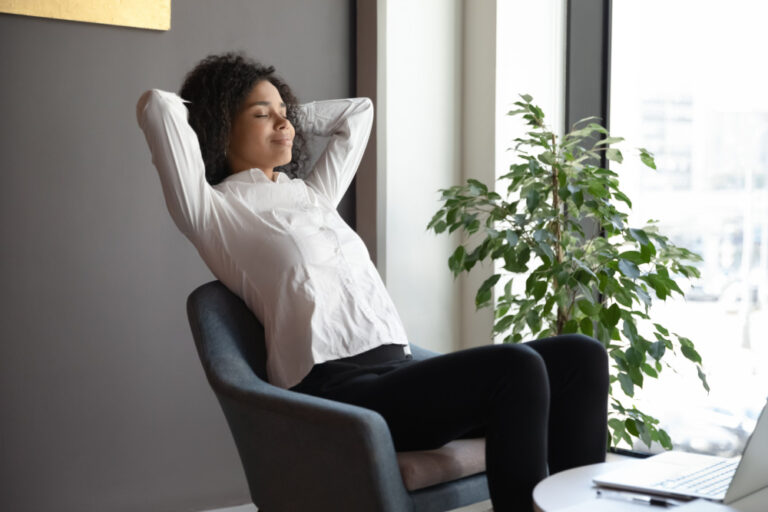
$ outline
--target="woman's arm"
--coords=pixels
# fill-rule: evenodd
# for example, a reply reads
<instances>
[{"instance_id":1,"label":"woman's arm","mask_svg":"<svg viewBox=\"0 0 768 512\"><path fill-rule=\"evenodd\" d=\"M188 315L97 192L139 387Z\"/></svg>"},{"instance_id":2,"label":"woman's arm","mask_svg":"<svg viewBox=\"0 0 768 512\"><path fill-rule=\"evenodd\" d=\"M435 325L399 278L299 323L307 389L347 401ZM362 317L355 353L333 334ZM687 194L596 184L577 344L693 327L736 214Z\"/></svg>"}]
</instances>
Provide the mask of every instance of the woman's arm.
<instances>
[{"instance_id":1,"label":"woman's arm","mask_svg":"<svg viewBox=\"0 0 768 512\"><path fill-rule=\"evenodd\" d=\"M327 199L332 207L336 207L340 201L352 180L359 164L367 143L373 121L373 104L367 97L322 101L301 105L304 116L302 125L307 132L332 138L305 181L311 187L319 194Z\"/></svg>"},{"instance_id":2,"label":"woman's arm","mask_svg":"<svg viewBox=\"0 0 768 512\"><path fill-rule=\"evenodd\" d=\"M174 93L153 89L143 93L137 104L137 121L144 133L152 155L152 161L158 171L168 210L176 225L185 235L189 236L203 229L209 216L212 191L205 178L205 169L197 137L187 120L187 110L181 98Z\"/></svg>"}]
</instances>

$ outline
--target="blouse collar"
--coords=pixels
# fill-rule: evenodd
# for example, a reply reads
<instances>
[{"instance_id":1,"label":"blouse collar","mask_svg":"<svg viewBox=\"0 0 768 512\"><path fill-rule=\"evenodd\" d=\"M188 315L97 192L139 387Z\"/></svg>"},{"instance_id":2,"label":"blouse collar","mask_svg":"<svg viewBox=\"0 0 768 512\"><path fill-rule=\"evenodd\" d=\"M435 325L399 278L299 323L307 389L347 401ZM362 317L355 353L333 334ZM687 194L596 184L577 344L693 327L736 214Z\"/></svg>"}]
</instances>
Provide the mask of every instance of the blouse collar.
<instances>
[{"instance_id":1,"label":"blouse collar","mask_svg":"<svg viewBox=\"0 0 768 512\"><path fill-rule=\"evenodd\" d=\"M235 182L258 183L282 183L291 179L283 173L275 171L277 176L275 182L270 181L264 173L263 171L257 168L237 172L226 177L222 182Z\"/></svg>"}]
</instances>

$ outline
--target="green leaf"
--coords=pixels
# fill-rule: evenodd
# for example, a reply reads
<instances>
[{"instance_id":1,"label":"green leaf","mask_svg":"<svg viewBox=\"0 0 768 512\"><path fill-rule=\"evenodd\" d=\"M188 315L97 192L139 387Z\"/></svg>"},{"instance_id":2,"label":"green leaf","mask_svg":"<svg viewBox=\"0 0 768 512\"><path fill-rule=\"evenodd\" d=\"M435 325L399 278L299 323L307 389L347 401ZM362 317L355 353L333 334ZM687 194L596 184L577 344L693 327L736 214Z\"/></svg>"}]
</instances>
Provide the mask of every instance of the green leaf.
<instances>
[{"instance_id":1,"label":"green leaf","mask_svg":"<svg viewBox=\"0 0 768 512\"><path fill-rule=\"evenodd\" d=\"M535 301L539 301L545 294L547 289L547 281L538 281L532 286L531 293Z\"/></svg>"},{"instance_id":2,"label":"green leaf","mask_svg":"<svg viewBox=\"0 0 768 512\"><path fill-rule=\"evenodd\" d=\"M648 263L649 259L644 256L641 252L637 251L626 251L619 254L620 258L630 261L638 265Z\"/></svg>"},{"instance_id":3,"label":"green leaf","mask_svg":"<svg viewBox=\"0 0 768 512\"><path fill-rule=\"evenodd\" d=\"M545 242L539 242L535 248L537 253L542 260L544 260L549 264L555 260L555 256L553 251L551 247Z\"/></svg>"},{"instance_id":4,"label":"green leaf","mask_svg":"<svg viewBox=\"0 0 768 512\"><path fill-rule=\"evenodd\" d=\"M443 210L442 209L435 213L434 215L429 223L427 227L428 230L432 228L438 221L442 219L443 214Z\"/></svg>"},{"instance_id":5,"label":"green leaf","mask_svg":"<svg viewBox=\"0 0 768 512\"><path fill-rule=\"evenodd\" d=\"M596 300L593 293L592 289L587 286L581 282L577 280L576 285L581 293L583 298L592 303L596 305ZM595 309L593 314L597 314L597 310Z\"/></svg>"},{"instance_id":6,"label":"green leaf","mask_svg":"<svg viewBox=\"0 0 768 512\"><path fill-rule=\"evenodd\" d=\"M654 244L649 242L649 243L641 245L641 254L650 262L651 258L657 254L656 248L655 248Z\"/></svg>"},{"instance_id":7,"label":"green leaf","mask_svg":"<svg viewBox=\"0 0 768 512\"><path fill-rule=\"evenodd\" d=\"M511 247L513 247L518 243L519 237L517 233L513 230L509 229L507 229L505 235L507 242L507 244Z\"/></svg>"},{"instance_id":8,"label":"green leaf","mask_svg":"<svg viewBox=\"0 0 768 512\"><path fill-rule=\"evenodd\" d=\"M593 303L586 299L581 299L576 302L578 308L586 315L590 317L598 313L600 306Z\"/></svg>"},{"instance_id":9,"label":"green leaf","mask_svg":"<svg viewBox=\"0 0 768 512\"><path fill-rule=\"evenodd\" d=\"M641 229L631 228L629 230L630 236L642 245L650 244L651 242L647 235L645 231Z\"/></svg>"},{"instance_id":10,"label":"green leaf","mask_svg":"<svg viewBox=\"0 0 768 512\"><path fill-rule=\"evenodd\" d=\"M537 229L536 231L535 229L533 236L535 241L540 242L545 241L551 238L551 236L550 232L544 229Z\"/></svg>"},{"instance_id":11,"label":"green leaf","mask_svg":"<svg viewBox=\"0 0 768 512\"><path fill-rule=\"evenodd\" d=\"M685 357L693 362L697 363L701 363L702 361L701 357L695 349L691 346L681 345L681 351Z\"/></svg>"},{"instance_id":12,"label":"green leaf","mask_svg":"<svg viewBox=\"0 0 768 512\"><path fill-rule=\"evenodd\" d=\"M569 319L564 325L562 330L562 334L568 334L577 333L578 331L579 324L578 323L575 319Z\"/></svg>"},{"instance_id":13,"label":"green leaf","mask_svg":"<svg viewBox=\"0 0 768 512\"><path fill-rule=\"evenodd\" d=\"M623 137L608 137L606 138L601 140L596 143L595 142L595 146L606 145L608 145L621 142L625 140Z\"/></svg>"},{"instance_id":14,"label":"green leaf","mask_svg":"<svg viewBox=\"0 0 768 512\"><path fill-rule=\"evenodd\" d=\"M535 333L541 329L541 325L542 321L537 311L531 309L526 315L526 321L529 326L531 331Z\"/></svg>"},{"instance_id":15,"label":"green leaf","mask_svg":"<svg viewBox=\"0 0 768 512\"><path fill-rule=\"evenodd\" d=\"M468 179L467 182L468 183L470 192L476 195L483 194L488 192L488 187L481 182L475 179Z\"/></svg>"},{"instance_id":16,"label":"green leaf","mask_svg":"<svg viewBox=\"0 0 768 512\"><path fill-rule=\"evenodd\" d=\"M647 308L651 306L651 299L650 295L646 292L644 288L638 285L635 289L636 294L640 300L645 306Z\"/></svg>"},{"instance_id":17,"label":"green leaf","mask_svg":"<svg viewBox=\"0 0 768 512\"><path fill-rule=\"evenodd\" d=\"M516 315L506 315L493 326L493 331L497 333L501 333L507 331L512 324L516 319Z\"/></svg>"},{"instance_id":18,"label":"green leaf","mask_svg":"<svg viewBox=\"0 0 768 512\"><path fill-rule=\"evenodd\" d=\"M636 327L634 322L630 319L625 319L623 323L623 327L622 331L629 341L633 344L637 342L638 335Z\"/></svg>"},{"instance_id":19,"label":"green leaf","mask_svg":"<svg viewBox=\"0 0 768 512\"><path fill-rule=\"evenodd\" d=\"M613 327L617 325L621 315L621 310L617 304L612 304L610 307L601 309L599 315L602 323L608 327Z\"/></svg>"},{"instance_id":20,"label":"green leaf","mask_svg":"<svg viewBox=\"0 0 768 512\"><path fill-rule=\"evenodd\" d=\"M618 149L614 148L610 148L606 150L605 154L606 158L612 161L614 161L618 163L622 163L623 159L623 157L621 153Z\"/></svg>"},{"instance_id":21,"label":"green leaf","mask_svg":"<svg viewBox=\"0 0 768 512\"><path fill-rule=\"evenodd\" d=\"M464 246L460 245L456 249L448 261L449 267L453 272L456 277L463 270L464 259L466 255Z\"/></svg>"},{"instance_id":22,"label":"green leaf","mask_svg":"<svg viewBox=\"0 0 768 512\"><path fill-rule=\"evenodd\" d=\"M658 440L661 445L667 450L673 450L673 445L670 437L666 431L662 429L658 429Z\"/></svg>"},{"instance_id":23,"label":"green leaf","mask_svg":"<svg viewBox=\"0 0 768 512\"><path fill-rule=\"evenodd\" d=\"M527 270L526 264L530 259L530 249L525 245L517 254L517 263L519 267L523 269L523 271Z\"/></svg>"},{"instance_id":24,"label":"green leaf","mask_svg":"<svg viewBox=\"0 0 768 512\"><path fill-rule=\"evenodd\" d=\"M651 435L644 422L639 422L637 423L639 435L641 440L650 448L651 444Z\"/></svg>"},{"instance_id":25,"label":"green leaf","mask_svg":"<svg viewBox=\"0 0 768 512\"><path fill-rule=\"evenodd\" d=\"M655 170L657 168L652 154L644 148L639 148L641 161L647 166Z\"/></svg>"},{"instance_id":26,"label":"green leaf","mask_svg":"<svg viewBox=\"0 0 768 512\"><path fill-rule=\"evenodd\" d=\"M590 182L588 186L588 192L594 196L598 198L603 198L608 197L609 193L605 186L602 182L598 180L593 180L595 181Z\"/></svg>"},{"instance_id":27,"label":"green leaf","mask_svg":"<svg viewBox=\"0 0 768 512\"><path fill-rule=\"evenodd\" d=\"M618 378L622 389L625 394L629 397L634 397L634 384L629 376L625 373L619 373Z\"/></svg>"},{"instance_id":28,"label":"green leaf","mask_svg":"<svg viewBox=\"0 0 768 512\"><path fill-rule=\"evenodd\" d=\"M615 289L614 292L614 298L618 303L627 308L632 308L632 300L628 293L623 289Z\"/></svg>"},{"instance_id":29,"label":"green leaf","mask_svg":"<svg viewBox=\"0 0 768 512\"><path fill-rule=\"evenodd\" d=\"M597 123L591 123L587 125L588 129L594 132L597 132L602 134L607 135L608 133L607 129L601 125Z\"/></svg>"},{"instance_id":30,"label":"green leaf","mask_svg":"<svg viewBox=\"0 0 768 512\"><path fill-rule=\"evenodd\" d=\"M494 274L485 280L480 287L481 290L490 289L492 289L499 280L501 276L500 274Z\"/></svg>"},{"instance_id":31,"label":"green leaf","mask_svg":"<svg viewBox=\"0 0 768 512\"><path fill-rule=\"evenodd\" d=\"M623 193L619 191L615 191L613 195L618 200L622 201L626 204L631 208L632 208L632 203L628 196L627 196Z\"/></svg>"},{"instance_id":32,"label":"green leaf","mask_svg":"<svg viewBox=\"0 0 768 512\"><path fill-rule=\"evenodd\" d=\"M653 324L656 330L661 334L665 336L669 336L669 331L661 325L657 323L655 323Z\"/></svg>"},{"instance_id":33,"label":"green leaf","mask_svg":"<svg viewBox=\"0 0 768 512\"><path fill-rule=\"evenodd\" d=\"M491 290L478 290L477 294L476 292L475 303L476 309L480 309L482 307L486 306L490 302L492 298L492 294Z\"/></svg>"},{"instance_id":34,"label":"green leaf","mask_svg":"<svg viewBox=\"0 0 768 512\"><path fill-rule=\"evenodd\" d=\"M580 190L577 192L573 193L571 198L576 206L577 208L581 208L584 202L583 196L583 192Z\"/></svg>"},{"instance_id":35,"label":"green leaf","mask_svg":"<svg viewBox=\"0 0 768 512\"><path fill-rule=\"evenodd\" d=\"M526 197L526 205L529 212L533 212L539 204L540 200L540 196L537 190L531 189L528 193Z\"/></svg>"},{"instance_id":36,"label":"green leaf","mask_svg":"<svg viewBox=\"0 0 768 512\"><path fill-rule=\"evenodd\" d=\"M631 418L629 418L625 420L625 427L628 432L632 435L637 437L639 434L635 420Z\"/></svg>"},{"instance_id":37,"label":"green leaf","mask_svg":"<svg viewBox=\"0 0 768 512\"><path fill-rule=\"evenodd\" d=\"M700 366L697 366L697 370L698 376L701 381L703 386L708 393L710 389L710 388L708 384L706 376L702 370Z\"/></svg>"},{"instance_id":38,"label":"green leaf","mask_svg":"<svg viewBox=\"0 0 768 512\"><path fill-rule=\"evenodd\" d=\"M494 274L485 280L479 288L475 298L475 304L477 309L487 304L491 300L492 296L492 291L494 286L500 278L500 274Z\"/></svg>"},{"instance_id":39,"label":"green leaf","mask_svg":"<svg viewBox=\"0 0 768 512\"><path fill-rule=\"evenodd\" d=\"M447 210L446 217L446 223L449 225L454 225L456 222L458 213L458 209L454 207Z\"/></svg>"},{"instance_id":40,"label":"green leaf","mask_svg":"<svg viewBox=\"0 0 768 512\"><path fill-rule=\"evenodd\" d=\"M629 347L625 352L625 356L627 361L631 366L635 367L639 367L644 361L644 356L640 352L636 350L632 347Z\"/></svg>"},{"instance_id":41,"label":"green leaf","mask_svg":"<svg viewBox=\"0 0 768 512\"><path fill-rule=\"evenodd\" d=\"M657 296L660 300L664 300L668 296L670 295L670 290L667 283L670 280L662 278L655 274L650 274L644 278L655 292Z\"/></svg>"},{"instance_id":42,"label":"green leaf","mask_svg":"<svg viewBox=\"0 0 768 512\"><path fill-rule=\"evenodd\" d=\"M650 344L648 349L648 353L657 361L661 359L666 351L666 347L664 341L658 341Z\"/></svg>"},{"instance_id":43,"label":"green leaf","mask_svg":"<svg viewBox=\"0 0 768 512\"><path fill-rule=\"evenodd\" d=\"M551 151L543 151L538 157L541 162L546 164L548 165L552 165L557 162L556 161L555 156Z\"/></svg>"},{"instance_id":44,"label":"green leaf","mask_svg":"<svg viewBox=\"0 0 768 512\"><path fill-rule=\"evenodd\" d=\"M654 378L658 378L658 372L652 367L648 364L644 362L641 366L642 370L648 375Z\"/></svg>"},{"instance_id":45,"label":"green leaf","mask_svg":"<svg viewBox=\"0 0 768 512\"><path fill-rule=\"evenodd\" d=\"M587 336L592 337L594 333L593 328L593 323L591 319L586 317L581 320L580 324L580 331Z\"/></svg>"},{"instance_id":46,"label":"green leaf","mask_svg":"<svg viewBox=\"0 0 768 512\"><path fill-rule=\"evenodd\" d=\"M618 265L619 269L623 274L631 279L634 279L640 276L640 271L637 265L631 261L624 259L620 259Z\"/></svg>"},{"instance_id":47,"label":"green leaf","mask_svg":"<svg viewBox=\"0 0 768 512\"><path fill-rule=\"evenodd\" d=\"M549 315L552 310L553 307L556 302L556 298L554 295L550 295L546 301L542 309L542 316L544 316Z\"/></svg>"},{"instance_id":48,"label":"green leaf","mask_svg":"<svg viewBox=\"0 0 768 512\"><path fill-rule=\"evenodd\" d=\"M622 430L625 428L624 423L620 420L616 418L612 418L608 419L608 426L615 430Z\"/></svg>"}]
</instances>

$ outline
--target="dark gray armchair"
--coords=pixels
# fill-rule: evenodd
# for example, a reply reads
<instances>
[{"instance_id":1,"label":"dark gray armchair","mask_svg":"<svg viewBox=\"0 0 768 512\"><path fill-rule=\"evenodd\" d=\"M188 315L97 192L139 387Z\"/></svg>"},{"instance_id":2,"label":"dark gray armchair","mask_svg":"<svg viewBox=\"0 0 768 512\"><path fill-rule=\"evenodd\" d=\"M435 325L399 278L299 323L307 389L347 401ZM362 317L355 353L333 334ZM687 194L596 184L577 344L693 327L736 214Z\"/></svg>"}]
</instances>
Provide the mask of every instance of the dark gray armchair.
<instances>
[{"instance_id":1,"label":"dark gray armchair","mask_svg":"<svg viewBox=\"0 0 768 512\"><path fill-rule=\"evenodd\" d=\"M329 512L377 512L444 511L489 499L483 459L478 467L478 456L484 449L484 440L456 441L439 450L396 454L386 422L378 413L367 409L298 393L272 386L266 380L266 358L263 327L241 300L217 280L198 287L188 298L187 311L198 352L207 377L220 403L232 433L243 465L253 502L264 512L298 511ZM411 345L414 359L428 358L436 354Z\"/></svg>"}]
</instances>

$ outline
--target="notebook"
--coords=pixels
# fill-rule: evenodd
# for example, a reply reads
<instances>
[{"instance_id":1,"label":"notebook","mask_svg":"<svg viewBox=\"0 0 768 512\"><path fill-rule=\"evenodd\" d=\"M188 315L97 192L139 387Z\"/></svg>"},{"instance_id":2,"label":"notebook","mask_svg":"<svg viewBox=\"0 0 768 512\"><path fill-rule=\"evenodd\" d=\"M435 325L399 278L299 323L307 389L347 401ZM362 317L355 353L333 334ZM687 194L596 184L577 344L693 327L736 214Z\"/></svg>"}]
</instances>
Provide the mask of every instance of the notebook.
<instances>
[{"instance_id":1,"label":"notebook","mask_svg":"<svg viewBox=\"0 0 768 512\"><path fill-rule=\"evenodd\" d=\"M761 413L741 456L733 458L726 458L675 451L667 452L644 459L623 464L622 468L596 477L592 480L599 486L640 492L676 498L702 498L729 504L768 486L768 404L766 404Z\"/></svg>"}]
</instances>

